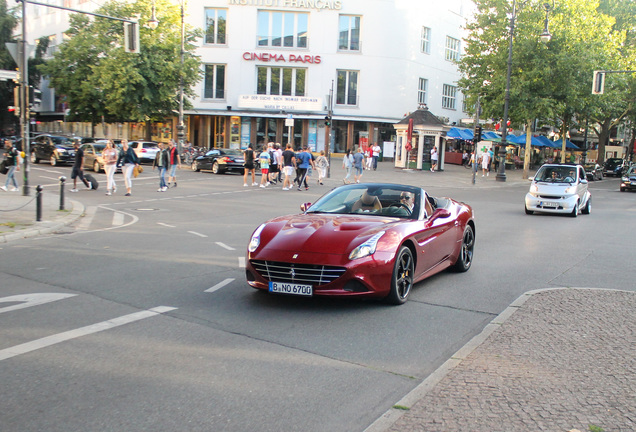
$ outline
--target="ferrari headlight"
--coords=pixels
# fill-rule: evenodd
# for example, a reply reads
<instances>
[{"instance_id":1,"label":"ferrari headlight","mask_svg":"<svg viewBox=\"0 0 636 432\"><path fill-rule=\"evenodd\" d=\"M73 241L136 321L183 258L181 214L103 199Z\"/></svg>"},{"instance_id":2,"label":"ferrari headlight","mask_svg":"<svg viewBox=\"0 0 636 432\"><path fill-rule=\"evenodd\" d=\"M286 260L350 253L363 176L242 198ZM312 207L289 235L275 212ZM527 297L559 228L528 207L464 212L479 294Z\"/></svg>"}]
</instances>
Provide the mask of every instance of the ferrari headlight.
<instances>
[{"instance_id":1,"label":"ferrari headlight","mask_svg":"<svg viewBox=\"0 0 636 432\"><path fill-rule=\"evenodd\" d=\"M260 244L260 235L265 226L265 224L263 224L257 228L252 235L251 239L248 246L248 250L249 252L253 252L257 249Z\"/></svg>"},{"instance_id":2,"label":"ferrari headlight","mask_svg":"<svg viewBox=\"0 0 636 432\"><path fill-rule=\"evenodd\" d=\"M385 231L381 231L376 234L354 249L349 255L349 259L352 260L365 257L373 254L376 250L377 244L379 240L385 233Z\"/></svg>"}]
</instances>

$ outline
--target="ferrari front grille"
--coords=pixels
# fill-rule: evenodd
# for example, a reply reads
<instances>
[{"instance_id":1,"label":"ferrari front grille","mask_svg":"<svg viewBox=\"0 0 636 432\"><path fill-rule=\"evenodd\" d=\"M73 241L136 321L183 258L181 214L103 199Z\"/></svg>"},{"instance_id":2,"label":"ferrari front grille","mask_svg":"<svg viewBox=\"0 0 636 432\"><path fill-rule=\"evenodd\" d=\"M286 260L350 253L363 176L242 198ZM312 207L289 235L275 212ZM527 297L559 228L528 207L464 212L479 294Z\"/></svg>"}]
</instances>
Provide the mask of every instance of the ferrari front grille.
<instances>
[{"instance_id":1,"label":"ferrari front grille","mask_svg":"<svg viewBox=\"0 0 636 432\"><path fill-rule=\"evenodd\" d=\"M325 285L332 282L345 273L346 269L342 267L292 263L257 260L252 260L251 263L257 272L264 278L269 281L303 284L309 284L315 286Z\"/></svg>"}]
</instances>

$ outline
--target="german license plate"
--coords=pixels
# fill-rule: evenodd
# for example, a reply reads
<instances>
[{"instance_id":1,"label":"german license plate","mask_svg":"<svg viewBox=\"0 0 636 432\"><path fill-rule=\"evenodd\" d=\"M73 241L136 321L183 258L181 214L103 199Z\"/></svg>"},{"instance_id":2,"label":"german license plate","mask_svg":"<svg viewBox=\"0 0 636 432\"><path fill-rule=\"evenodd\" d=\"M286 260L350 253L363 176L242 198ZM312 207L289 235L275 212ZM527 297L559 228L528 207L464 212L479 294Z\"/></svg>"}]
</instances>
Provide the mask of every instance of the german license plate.
<instances>
[{"instance_id":1,"label":"german license plate","mask_svg":"<svg viewBox=\"0 0 636 432\"><path fill-rule=\"evenodd\" d=\"M278 293L297 295L306 296L313 296L313 289L311 285L306 285L289 283L277 282L269 282L269 292Z\"/></svg>"},{"instance_id":2,"label":"german license plate","mask_svg":"<svg viewBox=\"0 0 636 432\"><path fill-rule=\"evenodd\" d=\"M544 208L556 208L558 207L558 203L554 202L544 202L543 205Z\"/></svg>"}]
</instances>

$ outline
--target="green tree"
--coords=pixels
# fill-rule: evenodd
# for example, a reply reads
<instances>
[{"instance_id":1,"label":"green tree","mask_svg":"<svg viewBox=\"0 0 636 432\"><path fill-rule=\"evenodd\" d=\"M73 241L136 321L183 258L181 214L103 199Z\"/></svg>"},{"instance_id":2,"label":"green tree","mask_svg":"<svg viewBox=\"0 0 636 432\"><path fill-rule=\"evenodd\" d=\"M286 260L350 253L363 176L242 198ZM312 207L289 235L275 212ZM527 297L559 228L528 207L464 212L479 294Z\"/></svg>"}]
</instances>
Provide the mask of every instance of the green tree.
<instances>
[{"instance_id":1,"label":"green tree","mask_svg":"<svg viewBox=\"0 0 636 432\"><path fill-rule=\"evenodd\" d=\"M516 15L510 94L509 116L514 124L528 124L536 118L560 127L562 136L566 134L573 119L589 109L591 102L591 81L592 73L600 63L616 58L621 41L622 34L612 31L613 20L597 10L599 3L586 0L558 0L550 11L549 26L553 38L546 44L541 43L538 36L542 33L545 14L543 1L516 2L521 5ZM504 100L508 49L509 21L512 11L511 3L506 0L477 0L477 12L473 20L466 26L469 32L467 53L458 64L464 76L459 83L470 102L480 95L485 115L497 119L502 117Z\"/></svg>"},{"instance_id":2,"label":"green tree","mask_svg":"<svg viewBox=\"0 0 636 432\"><path fill-rule=\"evenodd\" d=\"M101 121L158 121L173 116L179 105L177 97L181 75L183 79L185 96L193 96L192 86L200 80L201 61L194 53L196 39L201 36L199 31L186 27L183 68L180 63L181 42L180 21L180 8L165 0L154 1L160 26L153 30L145 26L150 18L151 4L150 0L139 0L133 3L109 2L96 12L101 14L129 19L135 15L140 15L140 54L126 53L123 46L123 22L100 18L89 19L86 15L72 15L67 33L68 40L63 43L54 58L41 67L42 72L48 76L57 93L65 96L70 108L69 120L90 121L93 125Z\"/></svg>"},{"instance_id":3,"label":"green tree","mask_svg":"<svg viewBox=\"0 0 636 432\"><path fill-rule=\"evenodd\" d=\"M15 42L13 34L18 22L15 13L15 9L8 9L6 0L0 0L0 69L7 70L14 70L16 65L5 45L6 42ZM17 117L12 113L8 112L8 107L13 105L13 91L14 83L10 81L0 81L0 135L2 132L17 131Z\"/></svg>"}]
</instances>

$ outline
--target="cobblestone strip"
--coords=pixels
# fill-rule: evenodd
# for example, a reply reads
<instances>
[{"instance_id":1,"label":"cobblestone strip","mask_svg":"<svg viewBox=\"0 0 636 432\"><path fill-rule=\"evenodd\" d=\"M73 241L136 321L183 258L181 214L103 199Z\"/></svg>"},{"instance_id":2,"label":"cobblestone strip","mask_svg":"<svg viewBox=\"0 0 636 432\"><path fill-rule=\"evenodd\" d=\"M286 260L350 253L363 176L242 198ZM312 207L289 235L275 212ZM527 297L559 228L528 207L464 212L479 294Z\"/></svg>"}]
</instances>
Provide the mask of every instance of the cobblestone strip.
<instances>
[{"instance_id":1,"label":"cobblestone strip","mask_svg":"<svg viewBox=\"0 0 636 432\"><path fill-rule=\"evenodd\" d=\"M391 409L366 430L366 432L453 431L567 431L575 429L587 431L592 424L606 431L636 431L636 293L613 290L563 288L533 291L524 294L455 355L412 392L396 404L410 409L406 410Z\"/></svg>"}]
</instances>

